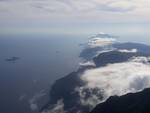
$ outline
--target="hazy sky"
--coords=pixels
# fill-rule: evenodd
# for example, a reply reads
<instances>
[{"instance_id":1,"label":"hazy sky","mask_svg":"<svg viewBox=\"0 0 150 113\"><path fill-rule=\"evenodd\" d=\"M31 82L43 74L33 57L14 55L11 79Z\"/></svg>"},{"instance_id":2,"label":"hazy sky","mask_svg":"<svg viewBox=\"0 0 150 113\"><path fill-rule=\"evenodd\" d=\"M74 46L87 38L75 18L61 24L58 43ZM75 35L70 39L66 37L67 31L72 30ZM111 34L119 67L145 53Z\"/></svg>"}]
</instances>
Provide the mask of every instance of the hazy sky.
<instances>
[{"instance_id":1,"label":"hazy sky","mask_svg":"<svg viewBox=\"0 0 150 113\"><path fill-rule=\"evenodd\" d=\"M36 32L40 31L47 32L65 32L65 28L67 29L74 30L76 29L80 31L78 28L82 28L82 27L86 28L92 26L97 27L103 23L111 24L115 23L124 24L136 24L136 25L140 23L149 24L150 18L150 0L0 0L0 31L3 32L11 31L12 29L12 32L22 31L27 32Z\"/></svg>"}]
</instances>

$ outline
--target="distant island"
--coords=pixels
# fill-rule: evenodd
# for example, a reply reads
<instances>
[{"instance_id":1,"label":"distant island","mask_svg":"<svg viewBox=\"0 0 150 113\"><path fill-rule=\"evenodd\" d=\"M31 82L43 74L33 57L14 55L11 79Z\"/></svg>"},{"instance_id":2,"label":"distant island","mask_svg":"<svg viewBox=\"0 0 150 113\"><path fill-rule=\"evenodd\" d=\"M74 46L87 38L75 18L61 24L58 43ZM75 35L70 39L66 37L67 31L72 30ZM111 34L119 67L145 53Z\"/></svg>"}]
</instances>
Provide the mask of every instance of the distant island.
<instances>
[{"instance_id":1,"label":"distant island","mask_svg":"<svg viewBox=\"0 0 150 113\"><path fill-rule=\"evenodd\" d=\"M6 58L5 61L10 62L14 62L20 59L21 58L17 57L13 56L13 57Z\"/></svg>"}]
</instances>

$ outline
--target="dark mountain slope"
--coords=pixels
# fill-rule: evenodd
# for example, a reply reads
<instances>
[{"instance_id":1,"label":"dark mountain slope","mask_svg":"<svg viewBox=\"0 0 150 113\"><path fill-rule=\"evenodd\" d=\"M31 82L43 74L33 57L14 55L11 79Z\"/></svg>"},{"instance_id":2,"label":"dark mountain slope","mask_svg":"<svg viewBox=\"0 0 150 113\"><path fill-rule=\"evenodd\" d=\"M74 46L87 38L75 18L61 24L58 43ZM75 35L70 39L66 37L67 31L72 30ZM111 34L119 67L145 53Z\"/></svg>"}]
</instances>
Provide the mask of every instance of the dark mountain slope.
<instances>
[{"instance_id":1,"label":"dark mountain slope","mask_svg":"<svg viewBox=\"0 0 150 113\"><path fill-rule=\"evenodd\" d=\"M139 52L132 53L131 51L131 53L129 52L130 53L115 51L111 51L109 52L105 52L98 55L97 57L93 58L94 61L97 67L104 66L108 64L114 63L118 63L127 61L131 58L134 57L143 56L147 56L149 55Z\"/></svg>"},{"instance_id":2,"label":"dark mountain slope","mask_svg":"<svg viewBox=\"0 0 150 113\"><path fill-rule=\"evenodd\" d=\"M96 106L97 107L93 109L90 113L150 113L150 89L146 89L142 91L137 93L130 93L123 96L117 97L119 96L114 96L110 97L107 101Z\"/></svg>"}]
</instances>

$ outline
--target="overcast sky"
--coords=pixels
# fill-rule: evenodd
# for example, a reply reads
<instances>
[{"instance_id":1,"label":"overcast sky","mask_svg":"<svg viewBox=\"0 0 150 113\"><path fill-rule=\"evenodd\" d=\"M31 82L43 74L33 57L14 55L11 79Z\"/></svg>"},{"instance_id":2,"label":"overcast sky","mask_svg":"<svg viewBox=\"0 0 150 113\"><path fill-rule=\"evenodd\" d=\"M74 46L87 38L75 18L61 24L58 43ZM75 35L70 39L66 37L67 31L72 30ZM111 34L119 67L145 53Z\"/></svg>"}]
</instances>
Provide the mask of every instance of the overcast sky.
<instances>
[{"instance_id":1,"label":"overcast sky","mask_svg":"<svg viewBox=\"0 0 150 113\"><path fill-rule=\"evenodd\" d=\"M26 31L28 27L29 28L33 30L34 28L39 29L37 28L48 30L47 28L52 29L56 31L61 27L71 26L74 25L78 27L83 24L87 26L89 25L90 26L99 23L129 23L127 24L134 23L144 23L148 24L150 20L150 0L0 0L0 27L1 31L3 30L21 27Z\"/></svg>"}]
</instances>

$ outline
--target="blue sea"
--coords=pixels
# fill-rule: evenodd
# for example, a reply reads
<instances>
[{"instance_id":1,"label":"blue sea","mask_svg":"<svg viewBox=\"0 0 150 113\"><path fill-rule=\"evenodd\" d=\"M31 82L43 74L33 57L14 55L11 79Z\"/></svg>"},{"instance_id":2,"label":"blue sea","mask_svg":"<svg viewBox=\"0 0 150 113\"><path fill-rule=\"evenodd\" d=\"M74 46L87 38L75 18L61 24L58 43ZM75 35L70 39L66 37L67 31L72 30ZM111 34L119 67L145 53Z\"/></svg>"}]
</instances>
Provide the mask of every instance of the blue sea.
<instances>
[{"instance_id":1,"label":"blue sea","mask_svg":"<svg viewBox=\"0 0 150 113\"><path fill-rule=\"evenodd\" d=\"M73 71L77 70L80 60L79 56L81 49L79 45L83 42L85 42L85 38L80 36L62 35L37 35L39 36L33 35L11 35L13 36L7 35L1 35L0 38L0 113L35 113L48 101L49 97L48 95L50 90L50 87L55 80L60 78L64 76ZM18 57L18 59L14 61L9 61L6 59L10 59L13 57Z\"/></svg>"}]
</instances>

